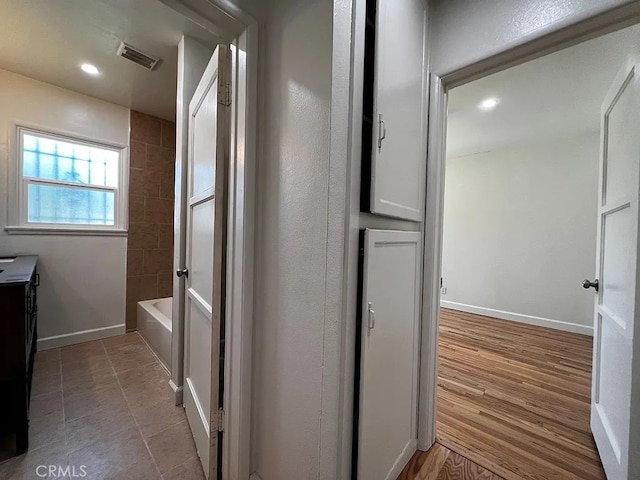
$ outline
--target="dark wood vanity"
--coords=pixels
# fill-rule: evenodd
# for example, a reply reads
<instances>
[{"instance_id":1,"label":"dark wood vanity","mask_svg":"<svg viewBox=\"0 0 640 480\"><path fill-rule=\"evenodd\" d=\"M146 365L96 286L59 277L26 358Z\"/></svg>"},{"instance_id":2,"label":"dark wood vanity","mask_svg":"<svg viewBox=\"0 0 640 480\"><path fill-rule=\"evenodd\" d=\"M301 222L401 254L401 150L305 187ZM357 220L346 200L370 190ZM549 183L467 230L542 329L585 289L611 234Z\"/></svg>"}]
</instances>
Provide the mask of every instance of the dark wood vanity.
<instances>
[{"instance_id":1,"label":"dark wood vanity","mask_svg":"<svg viewBox=\"0 0 640 480\"><path fill-rule=\"evenodd\" d=\"M34 359L37 348L37 288L39 284L39 277L37 271L37 256L17 256L9 258L0 258L0 392L0 434L14 433L16 437L16 454L22 454L28 449L29 409Z\"/></svg>"}]
</instances>

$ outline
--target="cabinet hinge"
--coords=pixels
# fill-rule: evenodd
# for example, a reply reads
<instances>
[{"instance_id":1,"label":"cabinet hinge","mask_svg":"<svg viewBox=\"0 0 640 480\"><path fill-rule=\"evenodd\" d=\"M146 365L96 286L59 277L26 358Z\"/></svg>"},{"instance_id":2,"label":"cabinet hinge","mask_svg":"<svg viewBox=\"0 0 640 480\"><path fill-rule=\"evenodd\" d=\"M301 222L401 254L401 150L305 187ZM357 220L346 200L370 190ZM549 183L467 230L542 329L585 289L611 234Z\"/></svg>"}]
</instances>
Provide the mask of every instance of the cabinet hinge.
<instances>
[{"instance_id":1,"label":"cabinet hinge","mask_svg":"<svg viewBox=\"0 0 640 480\"><path fill-rule=\"evenodd\" d=\"M218 102L219 103L226 106L230 106L232 97L231 94L232 93L230 84L226 84L219 89Z\"/></svg>"},{"instance_id":2,"label":"cabinet hinge","mask_svg":"<svg viewBox=\"0 0 640 480\"><path fill-rule=\"evenodd\" d=\"M224 427L225 413L223 409L218 409L217 422L217 431L220 432L224 432Z\"/></svg>"}]
</instances>

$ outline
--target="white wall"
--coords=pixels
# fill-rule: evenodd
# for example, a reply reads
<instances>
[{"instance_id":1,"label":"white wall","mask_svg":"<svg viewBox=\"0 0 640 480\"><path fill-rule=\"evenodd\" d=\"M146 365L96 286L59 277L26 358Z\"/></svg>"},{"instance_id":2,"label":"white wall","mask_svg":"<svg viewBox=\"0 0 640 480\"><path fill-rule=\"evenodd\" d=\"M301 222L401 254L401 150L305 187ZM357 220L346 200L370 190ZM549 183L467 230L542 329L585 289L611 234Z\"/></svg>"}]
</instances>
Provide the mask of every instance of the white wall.
<instances>
[{"instance_id":1,"label":"white wall","mask_svg":"<svg viewBox=\"0 0 640 480\"><path fill-rule=\"evenodd\" d=\"M467 0L436 0L430 2L431 10L430 14L432 51L432 72L441 76L516 47L543 36L557 32L563 28L616 8L637 5L638 1L630 0L492 0L487 1Z\"/></svg>"},{"instance_id":2,"label":"white wall","mask_svg":"<svg viewBox=\"0 0 640 480\"><path fill-rule=\"evenodd\" d=\"M443 248L443 285L448 291L442 296L443 306L465 309L458 304L475 307L478 313L590 334L593 320L593 293L583 289L581 283L585 278L593 279L595 271L599 134L595 132L577 137L551 140L544 139L535 145L519 145L489 152L448 159L446 167Z\"/></svg>"},{"instance_id":3,"label":"white wall","mask_svg":"<svg viewBox=\"0 0 640 480\"><path fill-rule=\"evenodd\" d=\"M263 33L262 77L261 144L257 175L256 301L255 310L253 410L252 435L252 468L263 480L310 479L319 477L320 437L322 417L323 349L325 321L328 215L329 164L332 40L332 2L321 0L273 0L270 5Z\"/></svg>"},{"instance_id":4,"label":"white wall","mask_svg":"<svg viewBox=\"0 0 640 480\"><path fill-rule=\"evenodd\" d=\"M129 109L118 106L5 71L0 71L0 255L31 254L39 255L40 286L39 291L39 338L63 336L43 343L49 346L61 343L72 343L94 337L124 332L126 273L126 237L65 236L53 235L8 235L4 228L7 224L7 194L9 182L8 173L9 162L17 161L10 156L9 145L15 143L13 126L17 123L74 134L110 143L129 145ZM76 333L100 328L97 332L81 335Z\"/></svg>"}]
</instances>

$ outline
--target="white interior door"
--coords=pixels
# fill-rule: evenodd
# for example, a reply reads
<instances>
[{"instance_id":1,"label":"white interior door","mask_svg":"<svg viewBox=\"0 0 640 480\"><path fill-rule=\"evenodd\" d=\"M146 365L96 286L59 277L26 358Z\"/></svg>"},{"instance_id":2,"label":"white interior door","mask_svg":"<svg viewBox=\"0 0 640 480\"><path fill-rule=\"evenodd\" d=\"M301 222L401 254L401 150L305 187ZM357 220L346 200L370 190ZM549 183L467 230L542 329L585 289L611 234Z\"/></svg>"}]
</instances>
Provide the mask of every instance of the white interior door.
<instances>
[{"instance_id":1,"label":"white interior door","mask_svg":"<svg viewBox=\"0 0 640 480\"><path fill-rule=\"evenodd\" d=\"M377 0L375 63L375 93L374 108L370 206L372 213L418 221L422 221L426 172L426 141L427 131L426 90L427 77L426 58L426 9L423 0Z\"/></svg>"},{"instance_id":2,"label":"white interior door","mask_svg":"<svg viewBox=\"0 0 640 480\"><path fill-rule=\"evenodd\" d=\"M599 180L598 253L596 269L599 282L595 310L591 426L608 480L640 480L640 335L638 277L638 257L639 239L638 235L640 170L640 77L638 58L635 54L618 74L603 103L601 128L602 144Z\"/></svg>"},{"instance_id":3,"label":"white interior door","mask_svg":"<svg viewBox=\"0 0 640 480\"><path fill-rule=\"evenodd\" d=\"M188 161L186 266L188 275L185 282L184 406L205 474L210 479L217 478L220 411L219 413L220 372L219 364L222 320L224 316L224 291L226 244L227 171L229 146L229 129L227 92L230 87L230 72L228 48L220 44L214 52L189 106L189 148Z\"/></svg>"},{"instance_id":4,"label":"white interior door","mask_svg":"<svg viewBox=\"0 0 640 480\"><path fill-rule=\"evenodd\" d=\"M395 480L416 450L417 442L417 417L420 301L421 287L421 235L417 232L366 230L364 242L362 297L362 316L360 366L358 450L358 478L362 480Z\"/></svg>"}]
</instances>

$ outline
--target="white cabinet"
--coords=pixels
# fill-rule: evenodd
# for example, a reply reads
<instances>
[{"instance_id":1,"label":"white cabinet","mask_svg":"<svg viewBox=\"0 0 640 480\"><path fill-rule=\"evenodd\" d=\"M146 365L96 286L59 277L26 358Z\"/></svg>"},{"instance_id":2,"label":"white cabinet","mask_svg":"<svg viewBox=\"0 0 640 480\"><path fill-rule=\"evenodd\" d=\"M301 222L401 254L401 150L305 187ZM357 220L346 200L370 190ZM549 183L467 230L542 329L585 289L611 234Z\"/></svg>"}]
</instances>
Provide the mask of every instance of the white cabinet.
<instances>
[{"instance_id":1,"label":"white cabinet","mask_svg":"<svg viewBox=\"0 0 640 480\"><path fill-rule=\"evenodd\" d=\"M358 410L358 433L357 477L362 480L395 480L416 450L417 440L417 417L420 303L421 287L421 234L416 232L365 230L363 239L364 255L362 259L361 310L361 327L359 331L360 359L360 376Z\"/></svg>"},{"instance_id":2,"label":"white cabinet","mask_svg":"<svg viewBox=\"0 0 640 480\"><path fill-rule=\"evenodd\" d=\"M375 27L375 39L374 68L365 73L365 83L373 81L373 112L364 112L367 119L363 128L374 130L363 137L370 141L371 145L363 145L363 149L371 148L370 163L370 179L362 178L363 183L370 181L369 209L372 213L415 221L423 221L424 195L426 176L427 95L426 40L426 7L422 0L377 0ZM366 53L372 61L371 41ZM366 77L373 71L373 79ZM370 161L368 155L362 161Z\"/></svg>"}]
</instances>

